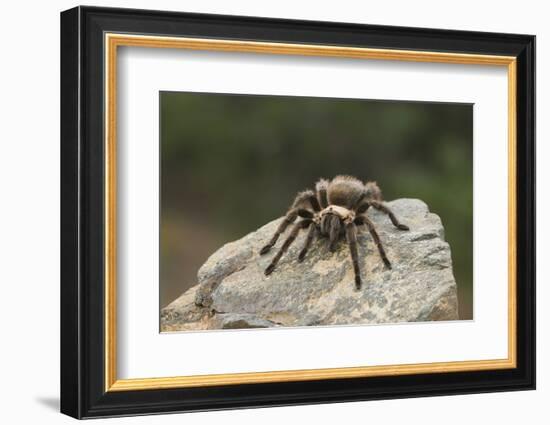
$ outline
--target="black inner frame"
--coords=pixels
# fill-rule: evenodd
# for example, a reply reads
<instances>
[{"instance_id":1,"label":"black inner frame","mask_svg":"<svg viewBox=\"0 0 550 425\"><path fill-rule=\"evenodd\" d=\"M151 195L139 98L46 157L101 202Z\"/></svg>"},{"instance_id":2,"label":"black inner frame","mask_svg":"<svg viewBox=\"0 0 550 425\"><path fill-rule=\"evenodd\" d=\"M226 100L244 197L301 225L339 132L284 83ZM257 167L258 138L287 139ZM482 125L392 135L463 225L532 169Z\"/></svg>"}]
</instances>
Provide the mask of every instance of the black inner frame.
<instances>
[{"instance_id":1,"label":"black inner frame","mask_svg":"<svg viewBox=\"0 0 550 425\"><path fill-rule=\"evenodd\" d=\"M301 404L535 389L535 52L535 36L304 21L107 8L78 7L61 13L61 384L61 412L79 418ZM517 369L461 372L277 383L249 384L195 388L109 392L104 392L104 132L104 52L103 37L106 32L328 45L512 56L517 58Z\"/></svg>"}]
</instances>

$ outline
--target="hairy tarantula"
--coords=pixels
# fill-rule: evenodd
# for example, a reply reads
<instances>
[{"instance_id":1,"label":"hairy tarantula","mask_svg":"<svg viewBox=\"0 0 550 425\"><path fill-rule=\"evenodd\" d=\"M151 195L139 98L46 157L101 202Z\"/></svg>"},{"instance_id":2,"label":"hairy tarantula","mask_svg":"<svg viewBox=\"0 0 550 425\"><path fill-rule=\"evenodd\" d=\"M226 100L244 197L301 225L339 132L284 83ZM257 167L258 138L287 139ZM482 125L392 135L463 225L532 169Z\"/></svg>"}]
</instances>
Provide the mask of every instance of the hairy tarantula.
<instances>
[{"instance_id":1,"label":"hairy tarantula","mask_svg":"<svg viewBox=\"0 0 550 425\"><path fill-rule=\"evenodd\" d=\"M362 284L361 275L358 259L357 242L357 226L366 225L378 249L380 255L386 267L391 269L391 264L387 257L383 246L373 223L366 214L369 207L375 208L387 214L394 226L401 230L410 230L407 226L400 223L391 210L382 203L381 191L375 182L368 182L364 184L356 177L339 175L331 180L320 179L316 184L316 191L308 190L298 193L293 203L271 239L260 251L261 256L268 253L288 226L294 222L298 216L302 219L292 227L291 232L265 271L266 275L272 274L280 259L294 241L301 230L309 229L306 238L305 243L298 257L298 261L303 262L312 242L315 237L328 237L330 251L334 253L338 241L345 235L349 248L354 268L356 289L360 289Z\"/></svg>"}]
</instances>

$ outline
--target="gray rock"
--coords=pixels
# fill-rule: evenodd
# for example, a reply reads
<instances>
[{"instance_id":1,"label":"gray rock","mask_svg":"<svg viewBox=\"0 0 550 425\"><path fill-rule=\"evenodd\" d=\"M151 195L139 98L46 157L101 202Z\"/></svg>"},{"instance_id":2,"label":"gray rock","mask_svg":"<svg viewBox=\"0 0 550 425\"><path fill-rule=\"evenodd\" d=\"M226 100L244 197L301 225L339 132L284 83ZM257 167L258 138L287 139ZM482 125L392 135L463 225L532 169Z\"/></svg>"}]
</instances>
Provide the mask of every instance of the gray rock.
<instances>
[{"instance_id":1,"label":"gray rock","mask_svg":"<svg viewBox=\"0 0 550 425\"><path fill-rule=\"evenodd\" d=\"M212 323L214 328L225 329L259 328L273 327L278 326L276 323L258 317L252 314L218 313L213 316Z\"/></svg>"},{"instance_id":2,"label":"gray rock","mask_svg":"<svg viewBox=\"0 0 550 425\"><path fill-rule=\"evenodd\" d=\"M327 241L322 239L314 242L303 263L296 261L304 242L305 232L300 234L271 275L266 278L264 271L284 239L285 234L268 254L260 257L259 250L270 238L282 218L273 221L239 240L226 244L212 255L198 271L198 284L186 292L161 312L161 327L163 331L266 327L389 323L458 319L456 284L453 276L450 247L444 240L444 231L440 218L429 211L425 203L414 199L400 199L387 204L401 221L410 227L410 231L402 231L395 228L385 214L371 209L368 214L374 222L392 265L392 270L386 269L370 236L366 229L360 230L358 239L360 264L362 269L363 286L360 291L355 290L353 269L346 241L342 239L335 253L329 252Z\"/></svg>"}]
</instances>

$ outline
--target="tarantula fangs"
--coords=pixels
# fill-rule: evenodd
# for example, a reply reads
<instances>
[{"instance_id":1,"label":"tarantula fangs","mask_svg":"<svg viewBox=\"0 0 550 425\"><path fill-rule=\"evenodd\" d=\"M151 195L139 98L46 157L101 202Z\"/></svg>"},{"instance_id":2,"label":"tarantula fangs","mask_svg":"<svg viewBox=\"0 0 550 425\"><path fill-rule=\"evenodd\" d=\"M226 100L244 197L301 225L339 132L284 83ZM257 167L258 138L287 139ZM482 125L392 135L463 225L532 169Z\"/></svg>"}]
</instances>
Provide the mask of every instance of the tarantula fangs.
<instances>
[{"instance_id":1,"label":"tarantula fangs","mask_svg":"<svg viewBox=\"0 0 550 425\"><path fill-rule=\"evenodd\" d=\"M334 253L338 241L345 235L349 248L354 269L356 289L360 289L362 284L357 247L357 227L365 224L377 247L382 260L387 268L391 270L391 264L387 257L382 243L373 223L366 214L368 208L372 207L387 214L394 226L401 230L410 230L407 226L399 222L391 210L382 203L381 191L375 182L368 182L364 184L356 177L339 175L331 180L320 179L316 184L315 191L309 190L298 193L293 203L271 239L260 251L261 256L268 253L288 226L295 222L298 216L302 219L292 227L290 234L284 242L265 271L266 276L271 274L282 256L294 241L301 230L308 230L304 245L298 257L298 261L303 261L315 237L328 238L330 251Z\"/></svg>"}]
</instances>

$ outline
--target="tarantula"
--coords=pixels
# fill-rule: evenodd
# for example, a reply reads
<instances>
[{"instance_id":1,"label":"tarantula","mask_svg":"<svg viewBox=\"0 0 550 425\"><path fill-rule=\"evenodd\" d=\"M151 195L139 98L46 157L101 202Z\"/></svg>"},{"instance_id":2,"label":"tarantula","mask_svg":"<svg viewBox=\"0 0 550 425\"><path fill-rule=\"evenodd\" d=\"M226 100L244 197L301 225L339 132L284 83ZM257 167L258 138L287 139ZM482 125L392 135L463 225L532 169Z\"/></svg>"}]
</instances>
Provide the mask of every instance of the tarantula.
<instances>
[{"instance_id":1,"label":"tarantula","mask_svg":"<svg viewBox=\"0 0 550 425\"><path fill-rule=\"evenodd\" d=\"M260 251L261 256L268 253L275 244L280 236L290 224L294 223L297 217L301 217L300 221L294 225L289 235L265 271L265 276L272 273L282 256L294 241L301 230L308 230L304 246L299 254L298 261L303 262L315 236L328 238L330 251L334 253L338 241L345 235L348 243L355 274L355 284L357 289L361 288L362 283L357 250L357 226L366 225L378 249L381 258L387 268L391 270L391 264L387 257L381 241L373 223L366 214L369 207L375 208L387 214L394 226L401 230L409 230L408 226L400 223L391 210L382 203L381 191L375 181L363 184L359 179L351 176L340 175L335 177L330 181L321 178L316 184L316 191L308 190L298 193L293 203L271 239Z\"/></svg>"}]
</instances>

